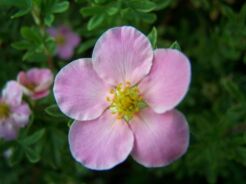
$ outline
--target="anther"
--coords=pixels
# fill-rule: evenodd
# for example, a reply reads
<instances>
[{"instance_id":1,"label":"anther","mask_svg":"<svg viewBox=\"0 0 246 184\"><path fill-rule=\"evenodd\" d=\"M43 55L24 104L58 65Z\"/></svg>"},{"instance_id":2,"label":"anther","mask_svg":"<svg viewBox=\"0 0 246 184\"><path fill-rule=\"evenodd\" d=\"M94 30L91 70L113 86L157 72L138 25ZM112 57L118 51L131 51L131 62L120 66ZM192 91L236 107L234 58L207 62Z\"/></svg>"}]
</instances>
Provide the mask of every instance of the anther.
<instances>
[{"instance_id":1,"label":"anther","mask_svg":"<svg viewBox=\"0 0 246 184\"><path fill-rule=\"evenodd\" d=\"M106 97L106 99L108 102L112 102L111 101L110 97Z\"/></svg>"},{"instance_id":2,"label":"anther","mask_svg":"<svg viewBox=\"0 0 246 184\"><path fill-rule=\"evenodd\" d=\"M126 86L129 86L130 88L131 84L130 81L126 81Z\"/></svg>"}]
</instances>

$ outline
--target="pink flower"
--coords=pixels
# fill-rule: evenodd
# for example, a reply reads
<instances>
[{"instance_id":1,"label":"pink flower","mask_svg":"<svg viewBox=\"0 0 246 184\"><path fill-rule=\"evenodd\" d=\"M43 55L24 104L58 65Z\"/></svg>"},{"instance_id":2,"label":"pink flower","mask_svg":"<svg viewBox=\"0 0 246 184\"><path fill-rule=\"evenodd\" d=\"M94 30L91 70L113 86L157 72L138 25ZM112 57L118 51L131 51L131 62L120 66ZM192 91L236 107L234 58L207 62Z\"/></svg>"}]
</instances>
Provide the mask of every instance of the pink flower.
<instances>
[{"instance_id":1,"label":"pink flower","mask_svg":"<svg viewBox=\"0 0 246 184\"><path fill-rule=\"evenodd\" d=\"M72 57L75 47L80 43L80 37L68 27L66 26L59 26L61 27L54 28L50 28L47 30L50 35L50 36L54 37L55 40L57 44L57 55L62 59L68 59Z\"/></svg>"},{"instance_id":2,"label":"pink flower","mask_svg":"<svg viewBox=\"0 0 246 184\"><path fill-rule=\"evenodd\" d=\"M49 93L49 89L51 85L53 82L53 76L52 72L48 69L46 69L42 68L42 69L37 68L33 68L25 72L23 71L19 72L18 76L17 77L17 81L22 85L24 89L24 93L29 96L33 99L39 99L44 97L48 95Z\"/></svg>"},{"instance_id":3,"label":"pink flower","mask_svg":"<svg viewBox=\"0 0 246 184\"><path fill-rule=\"evenodd\" d=\"M189 129L185 117L178 111L173 109L178 105L185 95L189 86L191 75L190 64L186 56L177 50L171 49L159 49L153 50L147 37L133 27L126 26L113 28L105 32L97 42L93 51L92 59L79 59L70 63L61 70L56 77L54 85L54 94L59 107L68 116L75 120L70 129L69 134L69 139L70 149L74 158L79 162L88 168L98 170L109 169L122 162L127 158L129 154L139 163L147 167L156 167L165 166L171 163L183 155L186 151L189 144Z\"/></svg>"},{"instance_id":4,"label":"pink flower","mask_svg":"<svg viewBox=\"0 0 246 184\"><path fill-rule=\"evenodd\" d=\"M28 122L29 118L29 116L31 112L28 105L24 102L22 102L22 88L17 82L13 81L9 81L4 89L3 88L2 94L0 98L0 138L2 138L6 140L11 140L16 138L20 127L24 127Z\"/></svg>"}]
</instances>

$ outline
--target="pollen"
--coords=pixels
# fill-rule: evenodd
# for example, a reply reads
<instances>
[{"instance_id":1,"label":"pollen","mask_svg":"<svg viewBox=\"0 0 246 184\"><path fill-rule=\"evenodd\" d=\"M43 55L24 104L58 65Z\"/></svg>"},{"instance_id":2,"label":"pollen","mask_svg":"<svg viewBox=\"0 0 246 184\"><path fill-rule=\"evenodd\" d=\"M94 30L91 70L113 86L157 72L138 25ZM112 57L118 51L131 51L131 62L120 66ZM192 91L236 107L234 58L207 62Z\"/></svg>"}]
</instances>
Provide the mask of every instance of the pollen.
<instances>
[{"instance_id":1,"label":"pollen","mask_svg":"<svg viewBox=\"0 0 246 184\"><path fill-rule=\"evenodd\" d=\"M10 113L10 108L6 103L0 102L0 119L4 119L8 117L9 117Z\"/></svg>"},{"instance_id":2,"label":"pollen","mask_svg":"<svg viewBox=\"0 0 246 184\"><path fill-rule=\"evenodd\" d=\"M110 105L110 109L112 113L112 114L116 115L116 119L124 119L127 121L131 120L135 114L139 112L144 102L141 95L140 96L139 90L137 86L132 86L130 82L128 81L127 81L123 84L121 83L116 86L115 89L111 89L109 92L111 96L112 97L106 97L106 100L111 103Z\"/></svg>"},{"instance_id":3,"label":"pollen","mask_svg":"<svg viewBox=\"0 0 246 184\"><path fill-rule=\"evenodd\" d=\"M29 83L24 86L31 91L34 91L36 86L36 85L32 83Z\"/></svg>"}]
</instances>

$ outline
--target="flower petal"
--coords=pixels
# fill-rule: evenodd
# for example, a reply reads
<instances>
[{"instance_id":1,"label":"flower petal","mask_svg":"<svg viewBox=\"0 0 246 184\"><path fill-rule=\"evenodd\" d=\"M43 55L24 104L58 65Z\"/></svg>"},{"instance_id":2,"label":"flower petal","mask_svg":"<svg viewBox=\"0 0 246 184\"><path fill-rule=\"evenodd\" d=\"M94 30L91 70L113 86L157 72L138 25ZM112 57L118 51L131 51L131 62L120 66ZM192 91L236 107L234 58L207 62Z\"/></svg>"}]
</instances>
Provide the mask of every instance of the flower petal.
<instances>
[{"instance_id":1,"label":"flower petal","mask_svg":"<svg viewBox=\"0 0 246 184\"><path fill-rule=\"evenodd\" d=\"M106 111L98 119L90 121L75 121L71 127L69 133L69 139L70 149L74 158L83 165L88 168L96 170L104 170L109 169L124 161L132 150L133 142L133 136L131 131L128 125L125 121L119 120L113 117L110 111Z\"/></svg>"},{"instance_id":2,"label":"flower petal","mask_svg":"<svg viewBox=\"0 0 246 184\"><path fill-rule=\"evenodd\" d=\"M57 28L51 27L52 28L48 28L47 31L48 32L50 36L55 37L59 34L59 32Z\"/></svg>"},{"instance_id":3,"label":"flower petal","mask_svg":"<svg viewBox=\"0 0 246 184\"><path fill-rule=\"evenodd\" d=\"M47 90L49 88L53 81L53 75L51 71L52 70L42 68L42 69L37 68L33 68L27 72L28 79L33 83L37 85L37 88L36 86L35 91L40 91Z\"/></svg>"},{"instance_id":4,"label":"flower petal","mask_svg":"<svg viewBox=\"0 0 246 184\"><path fill-rule=\"evenodd\" d=\"M70 58L72 57L74 48L69 46L70 45L61 45L63 46L58 46L57 49L57 54L61 59L65 59L65 60Z\"/></svg>"},{"instance_id":5,"label":"flower petal","mask_svg":"<svg viewBox=\"0 0 246 184\"><path fill-rule=\"evenodd\" d=\"M145 109L129 123L131 127L134 134L135 140L133 149L132 154L133 158L139 163L147 167L157 167L166 166L180 157L185 153L188 147L189 141L189 132L188 125L184 117L179 111L173 110L163 114L158 114L151 110L150 108Z\"/></svg>"},{"instance_id":6,"label":"flower petal","mask_svg":"<svg viewBox=\"0 0 246 184\"><path fill-rule=\"evenodd\" d=\"M17 126L14 125L13 120L14 119L8 119L2 122L0 122L0 138L2 138L6 140L12 140L16 138L18 133L18 129Z\"/></svg>"},{"instance_id":7,"label":"flower petal","mask_svg":"<svg viewBox=\"0 0 246 184\"><path fill-rule=\"evenodd\" d=\"M32 96L33 92L29 89L26 87L31 84L31 82L28 77L26 72L21 71L21 72L18 73L17 78L17 82L21 85L23 93L28 96Z\"/></svg>"},{"instance_id":8,"label":"flower petal","mask_svg":"<svg viewBox=\"0 0 246 184\"><path fill-rule=\"evenodd\" d=\"M7 86L3 89L2 94L2 99L4 99L8 104L13 105L18 105L20 104L22 100L23 92L22 87L15 81L10 81L5 85Z\"/></svg>"},{"instance_id":9,"label":"flower petal","mask_svg":"<svg viewBox=\"0 0 246 184\"><path fill-rule=\"evenodd\" d=\"M90 59L81 59L74 61L67 65L57 74L54 85L54 95L59 107L63 113L72 118L78 120L89 120L94 119L100 116L107 106L109 105L106 100L106 97L109 91L109 87L101 80L93 69Z\"/></svg>"},{"instance_id":10,"label":"flower petal","mask_svg":"<svg viewBox=\"0 0 246 184\"><path fill-rule=\"evenodd\" d=\"M31 95L32 99L36 100L39 99L43 98L47 96L48 96L50 91L49 90L46 90L42 91L34 93Z\"/></svg>"},{"instance_id":11,"label":"flower petal","mask_svg":"<svg viewBox=\"0 0 246 184\"><path fill-rule=\"evenodd\" d=\"M172 109L181 101L187 92L191 78L191 72L190 65L189 61L186 56L177 50L171 49L157 49L155 52L153 65L150 74L139 84L139 88L143 95L145 100L151 107L154 111L158 113L162 113Z\"/></svg>"},{"instance_id":12,"label":"flower petal","mask_svg":"<svg viewBox=\"0 0 246 184\"><path fill-rule=\"evenodd\" d=\"M68 45L72 48L76 47L80 42L80 38L79 35L75 34L77 33L71 32L66 35L67 39L67 45Z\"/></svg>"},{"instance_id":13,"label":"flower petal","mask_svg":"<svg viewBox=\"0 0 246 184\"><path fill-rule=\"evenodd\" d=\"M29 107L26 103L24 103L20 105L12 108L11 111L12 109L12 114L11 116L14 121L15 125L18 127L24 127L27 123L28 125L29 119L29 117L31 113L31 111Z\"/></svg>"},{"instance_id":14,"label":"flower petal","mask_svg":"<svg viewBox=\"0 0 246 184\"><path fill-rule=\"evenodd\" d=\"M152 64L153 54L152 48L150 43L147 37L140 32L134 28L129 26L125 26L123 27L119 27L113 28L105 32L100 38L97 42L93 51L93 66L100 77L112 85L116 85L120 83L124 83L126 81L130 81L133 85L149 73Z\"/></svg>"},{"instance_id":15,"label":"flower petal","mask_svg":"<svg viewBox=\"0 0 246 184\"><path fill-rule=\"evenodd\" d=\"M18 73L17 77L17 81L21 84L25 86L29 84L30 82L28 78L26 73L22 71Z\"/></svg>"}]
</instances>

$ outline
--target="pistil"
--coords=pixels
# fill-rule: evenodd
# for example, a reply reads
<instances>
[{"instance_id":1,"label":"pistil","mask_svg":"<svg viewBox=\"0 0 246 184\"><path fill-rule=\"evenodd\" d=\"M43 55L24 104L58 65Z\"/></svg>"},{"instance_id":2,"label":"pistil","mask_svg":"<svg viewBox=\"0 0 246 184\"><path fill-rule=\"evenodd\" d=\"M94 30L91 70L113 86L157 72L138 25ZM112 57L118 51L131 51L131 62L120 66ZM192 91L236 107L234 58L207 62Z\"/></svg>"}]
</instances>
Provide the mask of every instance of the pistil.
<instances>
[{"instance_id":1,"label":"pistil","mask_svg":"<svg viewBox=\"0 0 246 184\"><path fill-rule=\"evenodd\" d=\"M121 82L119 85L117 85L115 89L111 89L110 92L111 97L112 98L108 97L105 99L110 103L110 109L112 113L116 115L117 119L124 119L127 121L128 121L133 118L134 115L140 111L140 110L143 106L143 104L145 104L139 91L137 86L131 86L131 82L127 82L123 85Z\"/></svg>"}]
</instances>

